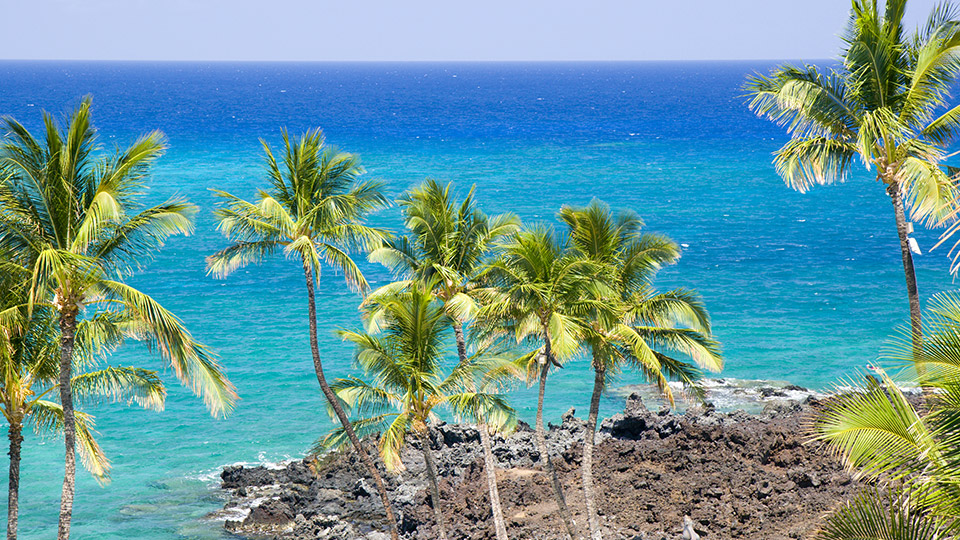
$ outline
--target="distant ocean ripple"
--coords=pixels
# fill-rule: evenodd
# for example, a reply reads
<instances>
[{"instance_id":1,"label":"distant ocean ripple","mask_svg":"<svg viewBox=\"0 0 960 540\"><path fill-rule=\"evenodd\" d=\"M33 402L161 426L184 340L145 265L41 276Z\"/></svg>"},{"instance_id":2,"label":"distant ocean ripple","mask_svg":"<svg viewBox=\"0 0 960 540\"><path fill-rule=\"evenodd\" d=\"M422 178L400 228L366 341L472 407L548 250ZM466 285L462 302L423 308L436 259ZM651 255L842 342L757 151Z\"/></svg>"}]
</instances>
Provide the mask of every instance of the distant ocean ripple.
<instances>
[{"instance_id":1,"label":"distant ocean ripple","mask_svg":"<svg viewBox=\"0 0 960 540\"><path fill-rule=\"evenodd\" d=\"M306 337L302 280L296 265L279 259L218 282L205 275L203 257L224 244L213 228L211 186L249 197L263 184L259 137L276 143L281 126L295 132L321 125L331 143L360 154L372 176L383 179L395 194L427 177L453 181L464 190L476 183L478 199L489 212L515 211L526 221L551 221L561 204L586 204L593 196L640 212L650 230L666 233L685 246L682 262L662 272L659 287L690 286L703 294L727 360L724 378L776 380L821 389L875 358L886 337L903 321L907 308L892 213L884 193L864 174L844 184L801 195L786 188L773 170L770 153L786 140L781 129L750 116L739 94L745 74L771 66L744 63L536 64L179 64L4 62L0 64L0 111L37 128L41 109L63 113L83 94L94 94L95 120L107 146L128 142L142 132L158 128L168 135L171 146L152 179L151 201L181 193L202 206L196 235L175 239L136 282L179 314L201 339L218 350L243 399L232 417L217 422L167 374L171 388L167 410L159 415L106 404L96 408L102 444L114 463L114 483L103 489L86 476L80 477L74 527L77 538L122 539L221 538L220 526L203 518L221 504L211 486L221 465L238 462L279 461L300 455L330 425L312 374ZM28 540L53 536L60 485L60 441L30 437L24 447L21 537ZM324 276L319 296L322 355L335 377L349 371L351 351L328 330L357 326L356 300L331 272ZM569 408L587 409L588 366L580 361L556 373L548 389L548 413L552 418ZM922 296L951 287L944 249L917 258ZM112 357L114 362L157 366L142 348L131 347ZM536 394L521 388L513 397L524 418L532 417ZM390 278L383 269L365 264L369 279L380 284ZM622 393L612 392L603 405L607 414L621 406ZM395 208L377 217L379 223L397 227L399 214ZM916 234L924 251L935 243L936 233ZM623 386L639 382L626 374Z\"/></svg>"}]
</instances>

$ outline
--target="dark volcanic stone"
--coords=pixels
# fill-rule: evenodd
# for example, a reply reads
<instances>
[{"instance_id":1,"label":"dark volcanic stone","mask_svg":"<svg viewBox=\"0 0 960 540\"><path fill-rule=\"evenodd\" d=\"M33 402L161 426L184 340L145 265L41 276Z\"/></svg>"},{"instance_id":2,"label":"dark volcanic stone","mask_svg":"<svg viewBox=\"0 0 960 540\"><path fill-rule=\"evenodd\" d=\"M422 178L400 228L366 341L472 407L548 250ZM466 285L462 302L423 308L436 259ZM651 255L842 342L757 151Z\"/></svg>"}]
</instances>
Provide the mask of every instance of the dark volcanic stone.
<instances>
[{"instance_id":1,"label":"dark volcanic stone","mask_svg":"<svg viewBox=\"0 0 960 540\"><path fill-rule=\"evenodd\" d=\"M221 473L222 487L226 489L231 489L243 486L262 486L277 483L277 476L276 471L269 470L264 467L245 468L242 466L230 466L225 468Z\"/></svg>"},{"instance_id":2,"label":"dark volcanic stone","mask_svg":"<svg viewBox=\"0 0 960 540\"><path fill-rule=\"evenodd\" d=\"M279 500L270 499L253 508L247 518L244 520L243 525L247 526L254 525L280 525L285 524L293 520L294 514L291 508L286 503Z\"/></svg>"},{"instance_id":3,"label":"dark volcanic stone","mask_svg":"<svg viewBox=\"0 0 960 540\"><path fill-rule=\"evenodd\" d=\"M811 538L826 513L854 495L859 485L816 446L807 445L804 429L811 405L778 402L758 417L741 412L721 414L708 407L693 407L682 415L649 412L638 395L628 397L624 412L604 421L598 431L594 453L594 472L599 512L606 539L678 540L684 516L689 516L703 540L734 539L794 540ZM380 540L384 516L379 497L360 462L350 451L324 458L323 462L296 461L281 469L229 467L222 472L223 487L235 494L227 506L238 506L269 493L244 521L229 521L224 524L234 534L282 540ZM498 484L510 538L554 540L564 537L553 502L550 478L546 475L529 426L521 425L511 437L492 436L494 454L498 462ZM442 506L451 540L486 540L493 539L483 464L475 427L440 423L430 437L441 480ZM433 522L419 441L413 441L401 455L406 469L400 474L383 473L405 540L432 540L438 536ZM548 432L548 446L575 520L585 524L580 469L585 424L570 411Z\"/></svg>"},{"instance_id":4,"label":"dark volcanic stone","mask_svg":"<svg viewBox=\"0 0 960 540\"><path fill-rule=\"evenodd\" d=\"M627 399L624 413L618 414L602 422L599 429L600 433L608 434L616 439L639 440L647 430L658 423L657 419L643 404L641 397L634 392Z\"/></svg>"}]
</instances>

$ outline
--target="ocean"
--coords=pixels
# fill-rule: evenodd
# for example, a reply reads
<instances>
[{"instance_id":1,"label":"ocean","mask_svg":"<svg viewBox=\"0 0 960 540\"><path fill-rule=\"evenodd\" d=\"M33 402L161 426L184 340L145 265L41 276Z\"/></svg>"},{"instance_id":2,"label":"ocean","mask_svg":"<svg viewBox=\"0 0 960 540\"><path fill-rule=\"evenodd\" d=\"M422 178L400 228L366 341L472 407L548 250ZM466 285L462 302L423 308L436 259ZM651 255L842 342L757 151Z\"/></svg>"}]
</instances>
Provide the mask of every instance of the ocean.
<instances>
[{"instance_id":1,"label":"ocean","mask_svg":"<svg viewBox=\"0 0 960 540\"><path fill-rule=\"evenodd\" d=\"M321 126L330 144L361 155L370 177L383 180L394 195L428 177L455 183L461 193L476 184L477 200L488 213L514 211L526 222L551 222L562 204L584 205L594 197L641 214L649 230L668 234L685 247L680 263L661 272L658 288L689 287L701 292L724 350L727 381L774 380L825 390L874 359L889 336L907 320L907 303L892 210L883 190L864 169L846 183L801 194L788 189L774 171L770 154L787 140L783 130L747 111L741 86L746 74L771 68L768 63L616 63L410 64L0 62L0 112L37 129L41 110L64 114L86 93L94 96L94 120L105 148L128 144L139 134L159 128L168 136L170 148L152 172L150 202L181 194L201 206L195 235L172 239L147 269L130 280L182 317L194 334L217 351L241 398L234 413L222 421L211 418L200 402L165 372L170 392L164 413L144 412L117 403L94 406L100 441L113 464L113 483L103 487L79 472L73 534L76 539L225 539L220 523L205 517L223 504L216 489L220 467L236 463L271 463L298 457L331 426L313 374L307 337L306 305L300 265L280 257L218 281L206 275L203 258L226 244L214 228L212 187L250 198L265 185L260 138L277 145L282 127L294 133ZM62 470L61 441L28 434L23 453L20 531L25 540L52 538L55 534ZM331 270L323 275L318 293L321 353L330 377L350 373L352 350L333 335L335 328L358 328L357 299ZM552 375L547 391L547 416L555 420L568 408L586 411L592 379L588 364L581 360ZM920 229L916 235L924 254L916 258L921 297L954 287L944 248L928 253L938 234ZM110 357L111 364L159 367L161 362L142 346L129 345ZM533 420L536 394L521 387L510 396L524 420ZM386 270L364 262L363 269L375 286L391 279ZM611 414L623 405L622 390L605 396L602 413ZM395 207L374 217L377 224L399 227L399 211ZM642 381L627 373L616 384L626 387Z\"/></svg>"}]
</instances>

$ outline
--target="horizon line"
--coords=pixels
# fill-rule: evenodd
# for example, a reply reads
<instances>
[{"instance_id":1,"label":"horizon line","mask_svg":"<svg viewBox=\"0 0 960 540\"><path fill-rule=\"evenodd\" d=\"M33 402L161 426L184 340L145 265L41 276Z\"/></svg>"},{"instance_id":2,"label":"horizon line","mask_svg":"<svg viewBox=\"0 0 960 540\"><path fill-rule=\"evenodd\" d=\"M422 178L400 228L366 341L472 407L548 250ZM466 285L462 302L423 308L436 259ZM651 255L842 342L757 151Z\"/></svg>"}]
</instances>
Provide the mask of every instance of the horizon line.
<instances>
[{"instance_id":1,"label":"horizon line","mask_svg":"<svg viewBox=\"0 0 960 540\"><path fill-rule=\"evenodd\" d=\"M206 63L265 64L269 63L284 64L534 64L561 64L594 63L618 64L643 63L731 63L754 62L826 62L837 61L830 58L753 58L731 59L582 59L571 60L557 59L542 60L538 59L526 60L522 59L504 60L491 59L471 60L379 60L375 59L355 60L295 60L273 59L269 60L205 59L94 59L72 58L60 59L0 58L0 62L23 63L35 62L64 63L98 62L103 63Z\"/></svg>"}]
</instances>

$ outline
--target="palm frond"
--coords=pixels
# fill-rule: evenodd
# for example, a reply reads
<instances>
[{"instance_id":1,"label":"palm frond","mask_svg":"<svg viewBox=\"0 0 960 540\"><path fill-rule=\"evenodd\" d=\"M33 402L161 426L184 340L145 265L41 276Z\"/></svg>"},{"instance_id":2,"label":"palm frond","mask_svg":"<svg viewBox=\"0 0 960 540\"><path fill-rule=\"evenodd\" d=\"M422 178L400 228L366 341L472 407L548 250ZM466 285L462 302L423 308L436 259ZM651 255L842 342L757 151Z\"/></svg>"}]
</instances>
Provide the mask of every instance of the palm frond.
<instances>
[{"instance_id":1,"label":"palm frond","mask_svg":"<svg viewBox=\"0 0 960 540\"><path fill-rule=\"evenodd\" d=\"M146 409L162 411L164 407L166 390L161 380L156 372L140 368L124 367L108 367L101 370L81 374L71 379L71 388L78 403L84 405L105 400L115 402L132 402Z\"/></svg>"},{"instance_id":2,"label":"palm frond","mask_svg":"<svg viewBox=\"0 0 960 540\"><path fill-rule=\"evenodd\" d=\"M892 479L904 479L931 464L939 466L942 459L937 441L917 412L911 407L902 393L883 372L878 370L882 379L867 378L864 383L856 386L857 391L841 393L830 398L816 418L813 427L815 439L825 442L830 450L844 461L847 467L864 477L875 478L883 475Z\"/></svg>"},{"instance_id":3,"label":"palm frond","mask_svg":"<svg viewBox=\"0 0 960 540\"><path fill-rule=\"evenodd\" d=\"M516 428L517 422L516 412L502 395L478 392L463 392L448 396L444 399L450 406L455 415L481 424L498 432L507 433Z\"/></svg>"},{"instance_id":4,"label":"palm frond","mask_svg":"<svg viewBox=\"0 0 960 540\"><path fill-rule=\"evenodd\" d=\"M109 479L110 462L95 439L94 420L92 416L82 411L75 411L76 432L78 447L82 464L100 483L107 483ZM44 400L37 400L33 404L29 418L38 432L48 432L61 433L63 428L63 411L60 404Z\"/></svg>"},{"instance_id":5,"label":"palm frond","mask_svg":"<svg viewBox=\"0 0 960 540\"><path fill-rule=\"evenodd\" d=\"M939 540L950 537L949 530L938 520L913 504L909 497L890 490L883 490L868 488L840 508L829 515L826 522L817 533L816 540L848 540L853 538L867 540Z\"/></svg>"},{"instance_id":6,"label":"palm frond","mask_svg":"<svg viewBox=\"0 0 960 540\"><path fill-rule=\"evenodd\" d=\"M100 283L105 297L122 305L130 321L127 325L128 332L135 338L157 348L161 356L172 368L178 379L202 398L213 416L223 416L231 411L237 398L236 392L210 350L194 338L178 318L149 296L123 283L103 279Z\"/></svg>"},{"instance_id":7,"label":"palm frond","mask_svg":"<svg viewBox=\"0 0 960 540\"><path fill-rule=\"evenodd\" d=\"M357 436L363 438L382 431L393 422L398 415L397 413L388 413L366 418L360 419L350 423ZM328 451L338 449L350 443L346 430L342 427L338 427L319 440L315 442L307 454L316 456L321 455Z\"/></svg>"}]
</instances>

